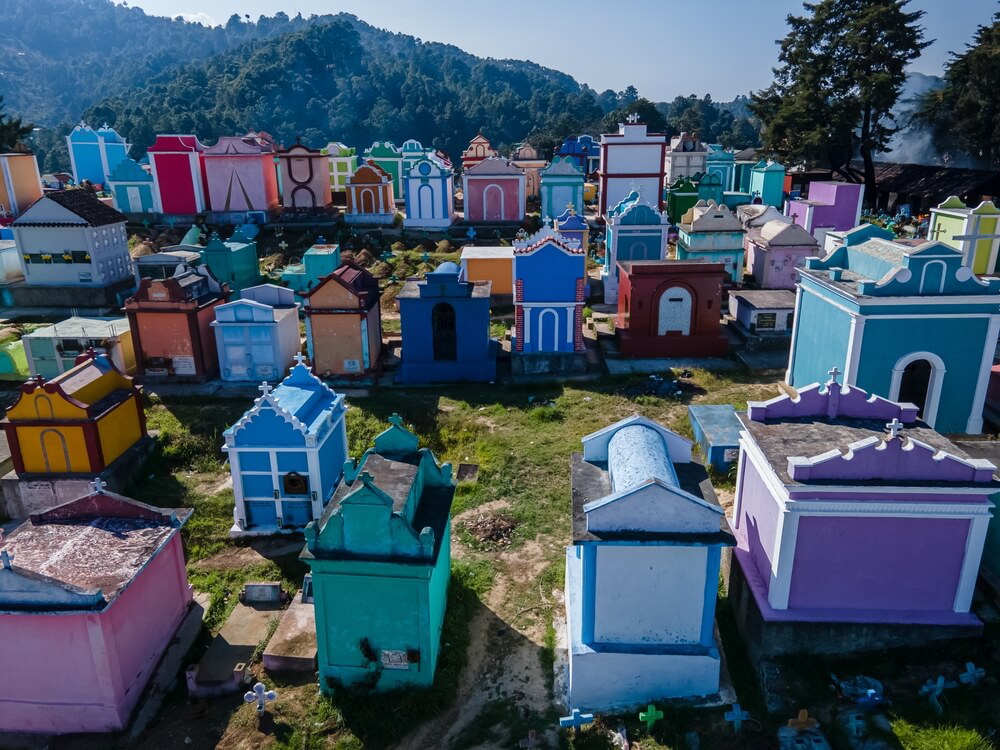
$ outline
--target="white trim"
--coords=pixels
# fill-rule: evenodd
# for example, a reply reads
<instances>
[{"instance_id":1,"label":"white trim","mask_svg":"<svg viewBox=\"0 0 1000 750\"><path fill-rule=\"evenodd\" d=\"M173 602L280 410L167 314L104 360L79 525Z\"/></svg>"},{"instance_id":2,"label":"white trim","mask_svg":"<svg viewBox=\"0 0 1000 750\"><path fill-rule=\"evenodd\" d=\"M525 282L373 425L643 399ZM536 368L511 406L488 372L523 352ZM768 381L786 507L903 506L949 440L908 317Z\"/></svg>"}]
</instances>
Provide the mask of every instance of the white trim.
<instances>
[{"instance_id":1,"label":"white trim","mask_svg":"<svg viewBox=\"0 0 1000 750\"><path fill-rule=\"evenodd\" d=\"M863 342L866 317L860 314L851 314L850 331L844 366L843 382L849 385L856 384L860 363L860 358Z\"/></svg>"},{"instance_id":2,"label":"white trim","mask_svg":"<svg viewBox=\"0 0 1000 750\"><path fill-rule=\"evenodd\" d=\"M540 348L544 341L542 322L547 313L551 312L555 318L554 331L554 344L558 345L559 315L558 310L551 306L547 306L540 310L534 318L534 322L537 329L538 343ZM531 326L529 324L525 337L525 343L530 343L530 330Z\"/></svg>"},{"instance_id":3,"label":"white trim","mask_svg":"<svg viewBox=\"0 0 1000 750\"><path fill-rule=\"evenodd\" d=\"M790 343L789 359L785 376L785 382L791 385L797 342L797 335L800 318L802 294L805 288L800 284L796 284L796 297L795 304L793 308L793 322Z\"/></svg>"},{"instance_id":4,"label":"white trim","mask_svg":"<svg viewBox=\"0 0 1000 750\"><path fill-rule=\"evenodd\" d=\"M947 367L939 355L926 351L920 351L907 354L898 359L893 368L889 393L889 400L898 402L902 377L906 366L918 360L927 360L931 365L932 369L929 380L925 404L921 418L931 427L935 426L940 399Z\"/></svg>"},{"instance_id":5,"label":"white trim","mask_svg":"<svg viewBox=\"0 0 1000 750\"><path fill-rule=\"evenodd\" d=\"M953 610L957 613L965 613L970 610L984 546L990 521L989 517L980 516L971 521L968 534L962 568L953 606Z\"/></svg>"},{"instance_id":6,"label":"white trim","mask_svg":"<svg viewBox=\"0 0 1000 750\"><path fill-rule=\"evenodd\" d=\"M800 515L784 509L779 515L775 533L776 538L773 550L772 573L768 591L768 602L773 609L785 611L788 607L791 580L794 569L794 559L797 542L798 523ZM783 560L791 561L782 565Z\"/></svg>"},{"instance_id":7,"label":"white trim","mask_svg":"<svg viewBox=\"0 0 1000 750\"><path fill-rule=\"evenodd\" d=\"M972 400L971 409L966 427L967 434L979 434L982 430L982 414L997 342L1000 331L1000 316L993 316L988 329L976 390Z\"/></svg>"},{"instance_id":8,"label":"white trim","mask_svg":"<svg viewBox=\"0 0 1000 750\"><path fill-rule=\"evenodd\" d=\"M558 307L571 308L575 307L579 303L573 302L566 303L558 302L524 302L522 303L518 303L520 307L531 308L535 307L550 308L548 307L554 308Z\"/></svg>"},{"instance_id":9,"label":"white trim","mask_svg":"<svg viewBox=\"0 0 1000 750\"><path fill-rule=\"evenodd\" d=\"M964 485L948 487L936 486L878 486L870 491L861 489L857 486L833 485L813 486L801 484L785 485L789 493L789 502L793 503L812 502L822 502L806 496L792 496L792 494L804 490L839 494L841 493L864 497L873 492L877 494L914 494L918 493L924 495L976 495L993 494L988 490L989 484L984 484L977 486L971 482Z\"/></svg>"},{"instance_id":10,"label":"white trim","mask_svg":"<svg viewBox=\"0 0 1000 750\"><path fill-rule=\"evenodd\" d=\"M805 516L841 516L862 517L925 518L929 517L942 518L967 519L981 516L987 518L991 517L990 508L994 506L990 502L974 503L943 503L939 502L925 503L916 502L910 503L876 502L870 501L854 503L807 499L791 501L786 507L786 511ZM903 488L909 495L920 491L919 487ZM979 493L981 496L989 493L989 485L985 485Z\"/></svg>"}]
</instances>

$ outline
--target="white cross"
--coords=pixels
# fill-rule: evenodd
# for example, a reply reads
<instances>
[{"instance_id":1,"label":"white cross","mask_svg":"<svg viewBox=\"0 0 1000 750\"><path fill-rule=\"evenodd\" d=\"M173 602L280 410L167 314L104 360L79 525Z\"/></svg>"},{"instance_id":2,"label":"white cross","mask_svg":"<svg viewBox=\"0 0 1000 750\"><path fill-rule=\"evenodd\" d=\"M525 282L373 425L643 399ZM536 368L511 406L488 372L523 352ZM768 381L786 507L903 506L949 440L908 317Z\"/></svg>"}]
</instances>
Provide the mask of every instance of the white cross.
<instances>
[{"instance_id":1,"label":"white cross","mask_svg":"<svg viewBox=\"0 0 1000 750\"><path fill-rule=\"evenodd\" d=\"M11 569L11 562L14 558L14 555L9 553L7 549L2 549L4 550L0 550L0 563L2 563L2 568L7 569Z\"/></svg>"},{"instance_id":2,"label":"white cross","mask_svg":"<svg viewBox=\"0 0 1000 750\"><path fill-rule=\"evenodd\" d=\"M841 373L837 367L833 367L828 373L833 383L838 383L837 379Z\"/></svg>"},{"instance_id":3,"label":"white cross","mask_svg":"<svg viewBox=\"0 0 1000 750\"><path fill-rule=\"evenodd\" d=\"M627 116L626 120L631 124L635 124L639 121L639 117L638 113L634 112Z\"/></svg>"},{"instance_id":4,"label":"white cross","mask_svg":"<svg viewBox=\"0 0 1000 750\"><path fill-rule=\"evenodd\" d=\"M283 251L287 249L288 245L288 243L283 240L282 241L278 243L278 245Z\"/></svg>"},{"instance_id":5,"label":"white cross","mask_svg":"<svg viewBox=\"0 0 1000 750\"><path fill-rule=\"evenodd\" d=\"M94 478L92 485L94 493L101 493L105 490L105 485L102 479L99 476Z\"/></svg>"},{"instance_id":6,"label":"white cross","mask_svg":"<svg viewBox=\"0 0 1000 750\"><path fill-rule=\"evenodd\" d=\"M268 395L272 389L271 385L265 380L258 388L264 396Z\"/></svg>"},{"instance_id":7,"label":"white cross","mask_svg":"<svg viewBox=\"0 0 1000 750\"><path fill-rule=\"evenodd\" d=\"M889 430L890 436L889 440L896 438L899 432L903 429L904 425L897 418L893 418L892 422L886 424L886 428Z\"/></svg>"},{"instance_id":8,"label":"white cross","mask_svg":"<svg viewBox=\"0 0 1000 750\"><path fill-rule=\"evenodd\" d=\"M298 364L303 364L307 362L307 357L300 352L296 353L293 359Z\"/></svg>"},{"instance_id":9,"label":"white cross","mask_svg":"<svg viewBox=\"0 0 1000 750\"><path fill-rule=\"evenodd\" d=\"M272 690L268 691L263 683L257 682L253 687L252 691L248 691L244 696L245 703L256 703L256 710L259 717L265 712L267 703L276 701L277 697L277 693Z\"/></svg>"}]
</instances>

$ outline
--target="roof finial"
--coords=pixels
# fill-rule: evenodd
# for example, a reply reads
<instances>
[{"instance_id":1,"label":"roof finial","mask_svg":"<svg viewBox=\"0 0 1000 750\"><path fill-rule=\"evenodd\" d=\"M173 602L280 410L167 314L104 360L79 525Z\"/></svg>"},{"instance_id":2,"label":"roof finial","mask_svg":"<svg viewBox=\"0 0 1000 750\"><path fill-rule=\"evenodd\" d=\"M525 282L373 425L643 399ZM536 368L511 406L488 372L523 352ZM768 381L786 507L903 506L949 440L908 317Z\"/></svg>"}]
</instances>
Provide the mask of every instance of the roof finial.
<instances>
[{"instance_id":1,"label":"roof finial","mask_svg":"<svg viewBox=\"0 0 1000 750\"><path fill-rule=\"evenodd\" d=\"M393 425L399 427L403 427L403 421L401 417L397 413L393 413L388 419L388 422Z\"/></svg>"},{"instance_id":2,"label":"roof finial","mask_svg":"<svg viewBox=\"0 0 1000 750\"><path fill-rule=\"evenodd\" d=\"M637 112L633 112L626 117L626 121L631 124L636 124L639 120L639 116Z\"/></svg>"},{"instance_id":3,"label":"roof finial","mask_svg":"<svg viewBox=\"0 0 1000 750\"><path fill-rule=\"evenodd\" d=\"M94 493L103 493L105 489L105 484L101 477L97 475L91 483L93 488Z\"/></svg>"},{"instance_id":4,"label":"roof finial","mask_svg":"<svg viewBox=\"0 0 1000 750\"><path fill-rule=\"evenodd\" d=\"M841 372L835 365L828 373L830 377L830 382L838 385L838 378Z\"/></svg>"},{"instance_id":5,"label":"roof finial","mask_svg":"<svg viewBox=\"0 0 1000 750\"><path fill-rule=\"evenodd\" d=\"M889 432L889 440L895 439L904 426L902 422L899 421L899 419L894 417L892 421L885 425Z\"/></svg>"},{"instance_id":6,"label":"roof finial","mask_svg":"<svg viewBox=\"0 0 1000 750\"><path fill-rule=\"evenodd\" d=\"M295 354L293 358L297 365L302 365L307 363L307 357L300 351Z\"/></svg>"},{"instance_id":7,"label":"roof finial","mask_svg":"<svg viewBox=\"0 0 1000 750\"><path fill-rule=\"evenodd\" d=\"M272 386L267 381L263 381L259 387L258 385L258 390L260 390L263 396L267 396L272 390Z\"/></svg>"}]
</instances>

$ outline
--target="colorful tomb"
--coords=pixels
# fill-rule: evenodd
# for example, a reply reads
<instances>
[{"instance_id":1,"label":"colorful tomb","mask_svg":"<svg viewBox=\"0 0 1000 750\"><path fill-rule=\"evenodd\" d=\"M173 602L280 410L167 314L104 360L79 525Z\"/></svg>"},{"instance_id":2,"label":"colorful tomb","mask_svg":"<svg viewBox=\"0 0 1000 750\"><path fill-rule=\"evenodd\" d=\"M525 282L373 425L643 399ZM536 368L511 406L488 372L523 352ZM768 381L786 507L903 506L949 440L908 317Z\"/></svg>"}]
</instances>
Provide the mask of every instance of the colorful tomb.
<instances>
[{"instance_id":1,"label":"colorful tomb","mask_svg":"<svg viewBox=\"0 0 1000 750\"><path fill-rule=\"evenodd\" d=\"M238 422L224 432L224 450L229 458L235 499L233 535L264 534L301 528L319 518L332 497L340 479L347 452L344 397L336 393L314 375L300 357L288 376L273 390L266 382L261 387L262 394Z\"/></svg>"},{"instance_id":2,"label":"colorful tomb","mask_svg":"<svg viewBox=\"0 0 1000 750\"><path fill-rule=\"evenodd\" d=\"M2 423L10 448L16 474L20 477L56 475L98 475L147 435L139 391L131 378L115 368L108 358L91 353L82 355L78 364L71 369L49 380L38 375L24 383L17 401L9 408Z\"/></svg>"},{"instance_id":3,"label":"colorful tomb","mask_svg":"<svg viewBox=\"0 0 1000 750\"><path fill-rule=\"evenodd\" d=\"M207 266L218 281L226 284L234 295L240 296L243 289L260 284L261 278L256 243L247 239L244 235L241 227L237 226L228 240L222 241L217 232L213 231L208 243L201 251L202 262Z\"/></svg>"},{"instance_id":4,"label":"colorful tomb","mask_svg":"<svg viewBox=\"0 0 1000 750\"><path fill-rule=\"evenodd\" d=\"M932 638L981 633L981 625L970 609L992 505L989 498L998 490L989 461L971 459L947 439L918 420L913 404L898 403L837 383L835 369L824 387L816 383L800 388L795 398L786 394L765 402L749 402L747 413L739 415L743 426L735 502L731 520L737 539L730 592L738 623L753 653L766 656L787 653L853 653L863 650L919 645Z\"/></svg>"},{"instance_id":5,"label":"colorful tomb","mask_svg":"<svg viewBox=\"0 0 1000 750\"><path fill-rule=\"evenodd\" d=\"M554 218L563 213L570 206L579 214L584 214L584 176L582 171L573 160L557 156L549 166L540 172L541 214L543 220Z\"/></svg>"},{"instance_id":6,"label":"colorful tomb","mask_svg":"<svg viewBox=\"0 0 1000 750\"><path fill-rule=\"evenodd\" d=\"M78 185L86 180L97 186L107 186L109 178L120 162L126 159L130 146L114 129L105 124L101 128L94 130L82 121L65 137L74 181Z\"/></svg>"},{"instance_id":7,"label":"colorful tomb","mask_svg":"<svg viewBox=\"0 0 1000 750\"><path fill-rule=\"evenodd\" d=\"M646 260L619 261L620 283L616 327L621 355L625 357L695 357L724 356L728 348L728 340L721 327L721 291L727 273L723 264L704 261Z\"/></svg>"},{"instance_id":8,"label":"colorful tomb","mask_svg":"<svg viewBox=\"0 0 1000 750\"><path fill-rule=\"evenodd\" d=\"M768 222L752 237L747 237L745 243L747 250L747 268L762 289L795 289L798 282L800 269L804 267L807 258L819 256L819 246L815 237L798 224L788 223L787 220L776 219Z\"/></svg>"},{"instance_id":9,"label":"colorful tomb","mask_svg":"<svg viewBox=\"0 0 1000 750\"><path fill-rule=\"evenodd\" d=\"M356 149L351 148L340 142L332 141L325 147L328 163L328 169L331 193L339 198L344 197L349 179L358 168L358 160Z\"/></svg>"},{"instance_id":10,"label":"colorful tomb","mask_svg":"<svg viewBox=\"0 0 1000 750\"><path fill-rule=\"evenodd\" d=\"M648 133L646 125L638 122L637 116L631 114L628 122L619 124L618 134L602 134L600 141L601 147L601 158L598 173L600 200L599 215L605 219L610 209L616 206L633 191L646 196L656 196L656 209L662 209L662 196L665 174L665 154L667 147L666 135L661 133Z\"/></svg>"},{"instance_id":11,"label":"colorful tomb","mask_svg":"<svg viewBox=\"0 0 1000 750\"><path fill-rule=\"evenodd\" d=\"M300 558L310 566L315 601L320 691L331 695L339 686L361 686L376 692L432 685L438 661L450 573L450 512L455 490L450 464L439 464L429 449L419 447L418 438L402 426L402 419L393 414L390 427L375 438L374 443L359 459L344 463L344 478L320 519L305 529L306 546Z\"/></svg>"},{"instance_id":12,"label":"colorful tomb","mask_svg":"<svg viewBox=\"0 0 1000 750\"><path fill-rule=\"evenodd\" d=\"M490 141L480 133L470 140L469 146L462 152L461 159L463 171L466 171L475 166L485 159L499 157L499 153L491 146Z\"/></svg>"},{"instance_id":13,"label":"colorful tomb","mask_svg":"<svg viewBox=\"0 0 1000 750\"><path fill-rule=\"evenodd\" d=\"M254 135L221 137L216 144L204 150L203 159L209 207L215 213L244 215L248 212L263 212L271 214L277 211L279 204L278 183L274 165L274 146L268 141Z\"/></svg>"},{"instance_id":14,"label":"colorful tomb","mask_svg":"<svg viewBox=\"0 0 1000 750\"><path fill-rule=\"evenodd\" d=\"M938 206L932 209L928 237L933 240L939 241L961 252L966 266L972 269L975 274L986 275L1000 273L1000 211L992 201L984 201L974 208L966 205L959 198L952 196Z\"/></svg>"},{"instance_id":15,"label":"colorful tomb","mask_svg":"<svg viewBox=\"0 0 1000 750\"><path fill-rule=\"evenodd\" d=\"M125 729L162 655L169 648L193 598L187 579L180 530L192 512L189 508L157 509L97 487L94 492L33 516L0 539L0 658L6 672L18 678L0 694L0 733L70 734L115 732Z\"/></svg>"},{"instance_id":16,"label":"colorful tomb","mask_svg":"<svg viewBox=\"0 0 1000 750\"><path fill-rule=\"evenodd\" d=\"M585 251L576 243L571 243L548 226L531 236L518 239L514 241L514 288L515 322L512 347L517 354L545 354L583 352L584 348L582 329L586 287Z\"/></svg>"},{"instance_id":17,"label":"colorful tomb","mask_svg":"<svg viewBox=\"0 0 1000 750\"><path fill-rule=\"evenodd\" d=\"M566 550L566 622L569 659L568 704L578 709L600 711L627 709L657 699L709 696L719 692L720 646L714 628L721 550L735 543L703 467L692 461L690 441L638 414L582 438L583 451L571 457L573 540Z\"/></svg>"},{"instance_id":18,"label":"colorful tomb","mask_svg":"<svg viewBox=\"0 0 1000 750\"><path fill-rule=\"evenodd\" d=\"M619 262L642 260L660 260L666 257L668 240L669 218L645 201L638 192L633 191L609 211L606 218L605 247L604 265L601 270L605 304L617 304L619 297Z\"/></svg>"},{"instance_id":19,"label":"colorful tomb","mask_svg":"<svg viewBox=\"0 0 1000 750\"><path fill-rule=\"evenodd\" d=\"M299 263L289 265L281 271L281 280L291 289L299 293L306 291L314 286L324 277L335 271L340 264L340 245L327 243L324 237L319 237L314 245L307 249Z\"/></svg>"},{"instance_id":20,"label":"colorful tomb","mask_svg":"<svg viewBox=\"0 0 1000 750\"><path fill-rule=\"evenodd\" d=\"M108 189L112 196L115 208L124 213L151 213L160 211L156 201L155 187L152 175L141 167L136 161L127 158L120 161L110 174L108 180Z\"/></svg>"},{"instance_id":21,"label":"colorful tomb","mask_svg":"<svg viewBox=\"0 0 1000 750\"><path fill-rule=\"evenodd\" d=\"M426 274L423 280L407 280L397 297L402 329L402 359L399 380L404 383L457 382L481 382L494 381L496 374L497 343L490 338L490 282L476 283L460 279L459 267L453 263L443 263L433 272Z\"/></svg>"},{"instance_id":22,"label":"colorful tomb","mask_svg":"<svg viewBox=\"0 0 1000 750\"><path fill-rule=\"evenodd\" d=\"M348 180L347 189L346 209L344 219L348 223L385 225L392 224L396 218L394 178L374 161L365 161Z\"/></svg>"},{"instance_id":23,"label":"colorful tomb","mask_svg":"<svg viewBox=\"0 0 1000 750\"><path fill-rule=\"evenodd\" d=\"M492 297L511 297L513 293L513 274L514 248L510 246L498 246L492 247L465 245L462 249L460 260L462 280L470 282L489 282Z\"/></svg>"},{"instance_id":24,"label":"colorful tomb","mask_svg":"<svg viewBox=\"0 0 1000 750\"><path fill-rule=\"evenodd\" d=\"M412 162L404 175L406 215L404 221L404 227L440 229L450 226L454 220L454 172L436 157L432 155L422 157Z\"/></svg>"},{"instance_id":25,"label":"colorful tomb","mask_svg":"<svg viewBox=\"0 0 1000 750\"><path fill-rule=\"evenodd\" d=\"M200 213L208 209L207 198L208 189L204 168L204 147L194 135L158 135L147 151L156 192L156 204L165 214L191 215Z\"/></svg>"},{"instance_id":26,"label":"colorful tomb","mask_svg":"<svg viewBox=\"0 0 1000 750\"><path fill-rule=\"evenodd\" d=\"M808 187L808 198L789 199L785 207L784 214L815 237L821 245L824 241L826 233L832 231L845 231L860 225L864 186L859 184L829 181L812 181Z\"/></svg>"},{"instance_id":27,"label":"colorful tomb","mask_svg":"<svg viewBox=\"0 0 1000 750\"><path fill-rule=\"evenodd\" d=\"M524 171L526 180L526 196L531 198L538 197L540 184L539 180L541 171L547 166L548 162L541 157L537 149L528 143L523 143L516 146L510 157L511 163Z\"/></svg>"},{"instance_id":28,"label":"colorful tomb","mask_svg":"<svg viewBox=\"0 0 1000 750\"><path fill-rule=\"evenodd\" d=\"M93 350L96 354L107 356L118 370L127 374L135 373L135 357L127 318L88 318L75 316L50 326L46 326L27 333L21 339L31 375L52 378L72 369L81 355Z\"/></svg>"},{"instance_id":29,"label":"colorful tomb","mask_svg":"<svg viewBox=\"0 0 1000 750\"><path fill-rule=\"evenodd\" d=\"M278 151L276 155L282 206L285 210L306 211L313 211L325 209L332 203L332 178L335 173L330 170L335 166L327 150L311 149L297 141L295 145Z\"/></svg>"},{"instance_id":30,"label":"colorful tomb","mask_svg":"<svg viewBox=\"0 0 1000 750\"><path fill-rule=\"evenodd\" d=\"M265 284L244 289L239 300L219 305L214 308L215 318L211 323L215 333L221 380L258 382L282 378L301 348L299 329L298 307L293 290L271 284Z\"/></svg>"},{"instance_id":31,"label":"colorful tomb","mask_svg":"<svg viewBox=\"0 0 1000 750\"><path fill-rule=\"evenodd\" d=\"M982 413L993 356L1000 330L1000 279L977 279L963 263L962 253L940 242L893 240L891 232L868 225L847 234L845 244L822 258L809 258L801 272L787 378L789 384L798 388L821 380L833 365L841 369L845 383L894 400L916 404L921 419L942 433L979 433L982 427Z\"/></svg>"},{"instance_id":32,"label":"colorful tomb","mask_svg":"<svg viewBox=\"0 0 1000 750\"><path fill-rule=\"evenodd\" d=\"M723 263L733 282L738 284L742 281L744 268L744 226L728 207L709 202L700 201L681 218L677 247L677 257L682 260L701 259Z\"/></svg>"},{"instance_id":33,"label":"colorful tomb","mask_svg":"<svg viewBox=\"0 0 1000 750\"><path fill-rule=\"evenodd\" d=\"M671 138L669 147L664 153L666 183L671 184L681 177L691 178L697 175L702 175L706 173L706 162L708 150L696 134L683 132Z\"/></svg>"},{"instance_id":34,"label":"colorful tomb","mask_svg":"<svg viewBox=\"0 0 1000 750\"><path fill-rule=\"evenodd\" d=\"M365 375L379 369L382 344L380 292L377 280L366 270L351 262L346 262L302 295L309 357L315 372L324 376Z\"/></svg>"},{"instance_id":35,"label":"colorful tomb","mask_svg":"<svg viewBox=\"0 0 1000 750\"><path fill-rule=\"evenodd\" d=\"M362 163L374 163L387 175L392 187L392 199L403 199L403 186L402 182L404 157L400 149L390 141L381 142L377 141L364 151Z\"/></svg>"},{"instance_id":36,"label":"colorful tomb","mask_svg":"<svg viewBox=\"0 0 1000 750\"><path fill-rule=\"evenodd\" d=\"M499 157L490 157L481 160L466 168L463 175L463 189L465 221L475 223L518 222L523 221L525 214L525 176L523 171L507 159Z\"/></svg>"},{"instance_id":37,"label":"colorful tomb","mask_svg":"<svg viewBox=\"0 0 1000 750\"><path fill-rule=\"evenodd\" d=\"M33 153L21 147L8 152L0 152L0 219L12 219L18 216L42 196L43 192L37 161Z\"/></svg>"},{"instance_id":38,"label":"colorful tomb","mask_svg":"<svg viewBox=\"0 0 1000 750\"><path fill-rule=\"evenodd\" d=\"M125 306L137 361L137 374L146 378L180 377L206 379L218 371L217 350L211 324L215 317L214 308L228 301L231 292L226 284L220 284L206 266L179 270L175 275L165 279L143 278L134 296L125 301Z\"/></svg>"}]
</instances>

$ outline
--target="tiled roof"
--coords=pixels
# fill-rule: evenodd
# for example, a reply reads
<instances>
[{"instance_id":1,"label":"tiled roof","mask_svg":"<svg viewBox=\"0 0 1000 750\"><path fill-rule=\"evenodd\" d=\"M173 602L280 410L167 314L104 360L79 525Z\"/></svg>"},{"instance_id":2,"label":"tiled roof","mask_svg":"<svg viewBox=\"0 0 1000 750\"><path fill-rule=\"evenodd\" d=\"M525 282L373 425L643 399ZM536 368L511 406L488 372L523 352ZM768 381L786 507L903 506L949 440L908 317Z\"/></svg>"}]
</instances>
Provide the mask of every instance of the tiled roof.
<instances>
[{"instance_id":1,"label":"tiled roof","mask_svg":"<svg viewBox=\"0 0 1000 750\"><path fill-rule=\"evenodd\" d=\"M62 190L49 193L45 196L78 216L85 221L88 226L96 227L125 222L126 218L123 214L102 202L90 191L81 189Z\"/></svg>"}]
</instances>

